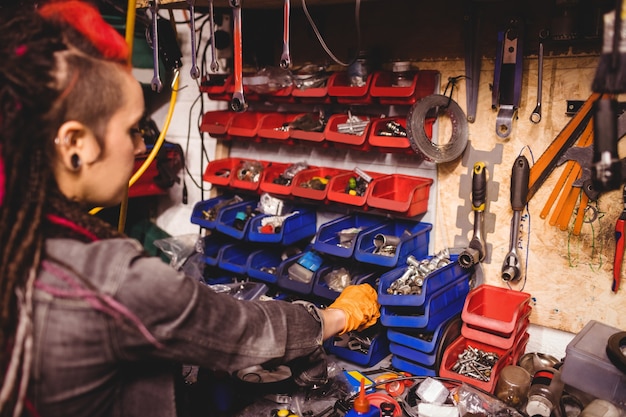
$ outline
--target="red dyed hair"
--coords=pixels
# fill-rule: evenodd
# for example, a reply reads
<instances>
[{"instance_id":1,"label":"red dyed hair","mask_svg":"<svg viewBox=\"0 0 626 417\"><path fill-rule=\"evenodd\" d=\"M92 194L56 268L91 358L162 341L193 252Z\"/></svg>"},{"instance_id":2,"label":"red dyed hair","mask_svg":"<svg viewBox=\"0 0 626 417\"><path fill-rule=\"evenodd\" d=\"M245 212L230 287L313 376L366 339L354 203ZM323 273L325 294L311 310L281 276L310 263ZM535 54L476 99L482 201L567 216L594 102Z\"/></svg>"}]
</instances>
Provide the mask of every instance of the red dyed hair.
<instances>
[{"instance_id":1,"label":"red dyed hair","mask_svg":"<svg viewBox=\"0 0 626 417\"><path fill-rule=\"evenodd\" d=\"M66 23L71 26L89 40L105 58L118 61L125 61L128 57L129 52L127 44L124 38L109 24L105 21L96 7L88 3L77 0L67 0L65 1L53 1L39 8L38 12L44 18L48 20Z\"/></svg>"}]
</instances>

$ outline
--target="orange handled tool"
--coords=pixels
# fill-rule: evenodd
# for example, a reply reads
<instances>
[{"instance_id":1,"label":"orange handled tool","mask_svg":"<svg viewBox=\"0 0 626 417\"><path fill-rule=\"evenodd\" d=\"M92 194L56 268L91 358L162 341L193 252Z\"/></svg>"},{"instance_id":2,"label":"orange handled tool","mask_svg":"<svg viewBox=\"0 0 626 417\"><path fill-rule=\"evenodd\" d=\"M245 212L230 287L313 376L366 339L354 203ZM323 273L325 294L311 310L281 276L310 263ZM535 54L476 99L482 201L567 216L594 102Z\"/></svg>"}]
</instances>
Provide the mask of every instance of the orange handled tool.
<instances>
[{"instance_id":1,"label":"orange handled tool","mask_svg":"<svg viewBox=\"0 0 626 417\"><path fill-rule=\"evenodd\" d=\"M621 269L624 252L624 242L626 231L626 185L623 188L623 196L624 208L615 225L615 236L616 242L613 272L612 292L617 293L618 292L621 278Z\"/></svg>"}]
</instances>

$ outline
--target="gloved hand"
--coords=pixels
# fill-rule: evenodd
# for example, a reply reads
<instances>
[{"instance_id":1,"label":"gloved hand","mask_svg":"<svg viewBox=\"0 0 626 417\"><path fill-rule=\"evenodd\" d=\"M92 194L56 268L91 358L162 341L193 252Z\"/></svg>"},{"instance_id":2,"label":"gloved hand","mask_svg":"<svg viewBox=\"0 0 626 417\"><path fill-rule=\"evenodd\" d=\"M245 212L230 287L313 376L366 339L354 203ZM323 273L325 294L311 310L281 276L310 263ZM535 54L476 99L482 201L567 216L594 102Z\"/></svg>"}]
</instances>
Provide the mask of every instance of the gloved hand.
<instances>
[{"instance_id":1,"label":"gloved hand","mask_svg":"<svg viewBox=\"0 0 626 417\"><path fill-rule=\"evenodd\" d=\"M343 310L346 315L346 324L343 330L338 334L343 334L354 330L361 331L375 324L380 315L380 306L377 301L377 293L375 289L368 284L360 284L358 285L349 285L342 291L338 297L328 308L334 308Z\"/></svg>"}]
</instances>

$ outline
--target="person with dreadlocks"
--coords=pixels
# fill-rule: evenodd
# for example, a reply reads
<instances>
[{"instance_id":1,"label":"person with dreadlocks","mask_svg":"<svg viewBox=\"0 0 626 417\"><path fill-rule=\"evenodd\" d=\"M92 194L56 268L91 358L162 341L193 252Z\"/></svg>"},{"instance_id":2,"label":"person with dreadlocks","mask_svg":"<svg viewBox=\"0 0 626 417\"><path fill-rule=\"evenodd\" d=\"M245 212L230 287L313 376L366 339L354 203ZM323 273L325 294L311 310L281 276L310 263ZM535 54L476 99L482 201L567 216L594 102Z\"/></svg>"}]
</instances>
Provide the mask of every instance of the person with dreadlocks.
<instances>
[{"instance_id":1,"label":"person with dreadlocks","mask_svg":"<svg viewBox=\"0 0 626 417\"><path fill-rule=\"evenodd\" d=\"M146 151L136 126L144 111L143 91L128 67L128 49L122 37L104 21L95 6L76 0L64 0L0 12L0 298L0 416L176 416L174 381L181 364L192 364L212 370L232 372L254 365L288 364L298 385L317 384L327 378L322 341L334 335L372 326L380 316L375 290L366 284L349 286L326 310L304 302L266 301L241 301L216 292L166 265L160 258L146 256L140 244L88 212L89 208L120 204L133 171L135 155Z\"/></svg>"}]
</instances>

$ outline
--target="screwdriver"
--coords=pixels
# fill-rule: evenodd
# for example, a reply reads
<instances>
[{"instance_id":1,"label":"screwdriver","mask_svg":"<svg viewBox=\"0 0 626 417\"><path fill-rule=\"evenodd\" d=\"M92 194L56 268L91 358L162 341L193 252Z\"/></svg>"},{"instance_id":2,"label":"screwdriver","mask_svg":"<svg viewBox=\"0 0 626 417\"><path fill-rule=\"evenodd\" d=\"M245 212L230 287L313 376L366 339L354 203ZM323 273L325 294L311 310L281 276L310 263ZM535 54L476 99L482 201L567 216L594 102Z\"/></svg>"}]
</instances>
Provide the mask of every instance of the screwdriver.
<instances>
[{"instance_id":1,"label":"screwdriver","mask_svg":"<svg viewBox=\"0 0 626 417\"><path fill-rule=\"evenodd\" d=\"M626 232L625 228L626 226L626 184L623 188L623 198L624 208L615 225L615 237L616 243L614 261L612 290L615 294L618 292L621 278L621 268L624 251L624 236Z\"/></svg>"},{"instance_id":2,"label":"screwdriver","mask_svg":"<svg viewBox=\"0 0 626 417\"><path fill-rule=\"evenodd\" d=\"M468 268L477 263L483 261L486 255L486 244L484 238L484 215L486 204L486 167L484 162L478 162L474 164L472 182L472 209L474 213L474 223L473 236L469 243L468 247L459 254L458 261L460 266L464 268Z\"/></svg>"},{"instance_id":3,"label":"screwdriver","mask_svg":"<svg viewBox=\"0 0 626 417\"><path fill-rule=\"evenodd\" d=\"M517 281L520 277L520 264L516 249L519 233L519 227L521 218L521 214L526 204L529 187L529 176L530 170L528 161L526 157L522 155L516 158L512 170L510 198L513 211L513 215L511 225L509 252L506 256L502 266L502 279L506 281Z\"/></svg>"}]
</instances>

